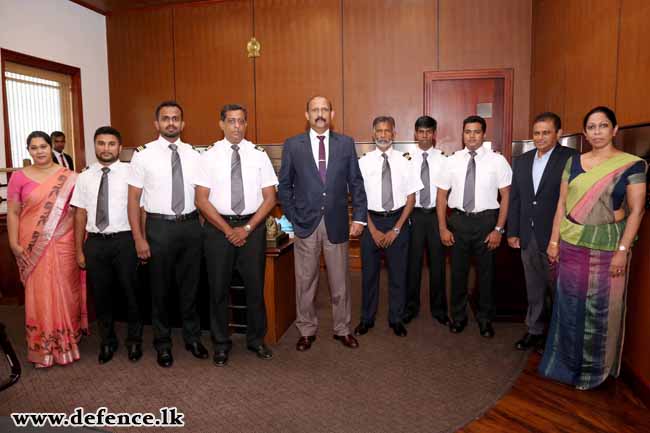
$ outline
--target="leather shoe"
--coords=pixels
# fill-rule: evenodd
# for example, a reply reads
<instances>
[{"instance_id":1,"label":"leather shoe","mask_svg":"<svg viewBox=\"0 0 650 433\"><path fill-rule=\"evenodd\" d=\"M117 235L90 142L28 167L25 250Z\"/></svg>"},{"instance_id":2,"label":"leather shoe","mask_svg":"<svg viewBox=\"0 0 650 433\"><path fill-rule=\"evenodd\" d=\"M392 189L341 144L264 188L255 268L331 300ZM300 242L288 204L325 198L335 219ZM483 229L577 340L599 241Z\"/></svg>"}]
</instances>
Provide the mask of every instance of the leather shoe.
<instances>
[{"instance_id":1,"label":"leather shoe","mask_svg":"<svg viewBox=\"0 0 650 433\"><path fill-rule=\"evenodd\" d=\"M332 337L336 340L341 342L345 347L350 348L358 348L359 344L357 340L350 334L342 336L340 335L335 335Z\"/></svg>"},{"instance_id":2,"label":"leather shoe","mask_svg":"<svg viewBox=\"0 0 650 433\"><path fill-rule=\"evenodd\" d=\"M402 337L408 336L407 335L407 330L403 324L402 322L396 322L398 323L389 324L390 328L394 331L395 335Z\"/></svg>"},{"instance_id":3,"label":"leather shoe","mask_svg":"<svg viewBox=\"0 0 650 433\"><path fill-rule=\"evenodd\" d=\"M200 341L195 341L188 344L186 342L185 346L186 350L190 351L195 358L202 359L207 359L209 355L207 350Z\"/></svg>"},{"instance_id":4,"label":"leather shoe","mask_svg":"<svg viewBox=\"0 0 650 433\"><path fill-rule=\"evenodd\" d=\"M171 367L173 364L173 358L172 354L171 349L161 349L157 354L157 362L159 366L167 368L167 367Z\"/></svg>"},{"instance_id":5,"label":"leather shoe","mask_svg":"<svg viewBox=\"0 0 650 433\"><path fill-rule=\"evenodd\" d=\"M434 316L432 317L440 323L440 324L445 326L449 325L450 321L447 315L441 315L439 316Z\"/></svg>"},{"instance_id":6,"label":"leather shoe","mask_svg":"<svg viewBox=\"0 0 650 433\"><path fill-rule=\"evenodd\" d=\"M537 335L526 333L522 338L515 343L515 348L522 351L531 348L539 348L543 340L543 335Z\"/></svg>"},{"instance_id":7,"label":"leather shoe","mask_svg":"<svg viewBox=\"0 0 650 433\"><path fill-rule=\"evenodd\" d=\"M310 349L313 342L314 342L316 338L315 334L311 336L301 336L298 341L296 345L296 350L301 351L306 351Z\"/></svg>"},{"instance_id":8,"label":"leather shoe","mask_svg":"<svg viewBox=\"0 0 650 433\"><path fill-rule=\"evenodd\" d=\"M141 344L137 343L136 344L132 344L128 346L127 351L128 349L128 359L132 362L136 362L141 358L143 354Z\"/></svg>"},{"instance_id":9,"label":"leather shoe","mask_svg":"<svg viewBox=\"0 0 650 433\"><path fill-rule=\"evenodd\" d=\"M219 367L222 367L226 365L228 361L229 353L228 351L224 350L219 350L214 352L213 359L214 364Z\"/></svg>"},{"instance_id":10,"label":"leather shoe","mask_svg":"<svg viewBox=\"0 0 650 433\"><path fill-rule=\"evenodd\" d=\"M449 329L450 327L450 332L455 333L459 333L463 332L463 331L467 325L469 319L465 319L457 322L455 321L450 322Z\"/></svg>"},{"instance_id":11,"label":"leather shoe","mask_svg":"<svg viewBox=\"0 0 650 433\"><path fill-rule=\"evenodd\" d=\"M409 310L407 310L402 319L403 324L407 324L417 317L418 313L417 311Z\"/></svg>"},{"instance_id":12,"label":"leather shoe","mask_svg":"<svg viewBox=\"0 0 650 433\"><path fill-rule=\"evenodd\" d=\"M374 327L374 323L369 323L361 321L354 331L354 335L358 336L363 335L365 335L369 330L370 329Z\"/></svg>"},{"instance_id":13,"label":"leather shoe","mask_svg":"<svg viewBox=\"0 0 650 433\"><path fill-rule=\"evenodd\" d=\"M494 337L495 333L493 328L491 322L487 322L481 323L479 321L479 328L481 337L490 338Z\"/></svg>"},{"instance_id":14,"label":"leather shoe","mask_svg":"<svg viewBox=\"0 0 650 433\"><path fill-rule=\"evenodd\" d=\"M258 358L266 360L269 360L273 358L273 352L264 344L260 344L259 346L253 347L248 346L248 350L254 352Z\"/></svg>"},{"instance_id":15,"label":"leather shoe","mask_svg":"<svg viewBox=\"0 0 650 433\"><path fill-rule=\"evenodd\" d=\"M98 356L98 360L99 364L104 364L110 361L113 357L114 352L117 350L117 347L113 345L102 345Z\"/></svg>"}]
</instances>

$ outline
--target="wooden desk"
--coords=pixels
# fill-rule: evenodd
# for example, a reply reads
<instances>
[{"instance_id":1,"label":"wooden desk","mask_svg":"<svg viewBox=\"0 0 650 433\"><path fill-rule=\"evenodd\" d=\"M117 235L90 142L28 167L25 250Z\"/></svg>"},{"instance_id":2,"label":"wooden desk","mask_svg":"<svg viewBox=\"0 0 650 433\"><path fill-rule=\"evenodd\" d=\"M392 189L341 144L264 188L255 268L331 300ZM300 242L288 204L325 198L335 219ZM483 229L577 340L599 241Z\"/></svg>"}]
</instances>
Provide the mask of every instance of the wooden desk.
<instances>
[{"instance_id":1,"label":"wooden desk","mask_svg":"<svg viewBox=\"0 0 650 433\"><path fill-rule=\"evenodd\" d=\"M265 285L264 293L267 315L268 329L265 341L270 344L276 344L296 319L295 288L294 256L293 239L290 239L278 248L267 248L266 255Z\"/></svg>"}]
</instances>

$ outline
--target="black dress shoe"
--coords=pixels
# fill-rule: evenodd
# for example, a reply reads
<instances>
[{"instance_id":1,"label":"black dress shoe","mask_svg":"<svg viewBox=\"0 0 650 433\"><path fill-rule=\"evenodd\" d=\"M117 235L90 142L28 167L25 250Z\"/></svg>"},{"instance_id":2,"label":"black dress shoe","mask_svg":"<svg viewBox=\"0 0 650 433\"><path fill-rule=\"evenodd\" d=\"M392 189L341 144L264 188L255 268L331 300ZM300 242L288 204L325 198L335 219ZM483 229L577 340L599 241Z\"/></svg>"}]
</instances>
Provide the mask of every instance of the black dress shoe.
<instances>
[{"instance_id":1,"label":"black dress shoe","mask_svg":"<svg viewBox=\"0 0 650 433\"><path fill-rule=\"evenodd\" d=\"M531 348L539 348L544 339L543 335L537 335L526 333L522 338L515 343L515 348L522 351L527 350Z\"/></svg>"},{"instance_id":2,"label":"black dress shoe","mask_svg":"<svg viewBox=\"0 0 650 433\"><path fill-rule=\"evenodd\" d=\"M361 321L354 331L354 335L358 336L363 335L365 335L369 330L370 329L374 327L374 323L368 323Z\"/></svg>"},{"instance_id":3,"label":"black dress shoe","mask_svg":"<svg viewBox=\"0 0 650 433\"><path fill-rule=\"evenodd\" d=\"M209 355L207 350L200 341L196 341L191 343L186 343L185 346L186 350L190 351L194 357L201 359L207 359Z\"/></svg>"},{"instance_id":4,"label":"black dress shoe","mask_svg":"<svg viewBox=\"0 0 650 433\"><path fill-rule=\"evenodd\" d=\"M142 349L140 342L135 344L132 344L127 347L128 353L128 359L132 362L136 362L143 356Z\"/></svg>"},{"instance_id":5,"label":"black dress shoe","mask_svg":"<svg viewBox=\"0 0 650 433\"><path fill-rule=\"evenodd\" d=\"M273 358L273 352L264 344L260 344L259 346L253 347L249 346L247 350L254 352L258 358L266 360L269 360Z\"/></svg>"},{"instance_id":6,"label":"black dress shoe","mask_svg":"<svg viewBox=\"0 0 650 433\"><path fill-rule=\"evenodd\" d=\"M403 324L407 324L417 317L418 313L417 311L411 310L407 310L402 319Z\"/></svg>"},{"instance_id":7,"label":"black dress shoe","mask_svg":"<svg viewBox=\"0 0 650 433\"><path fill-rule=\"evenodd\" d=\"M98 356L98 360L99 364L104 364L110 361L113 357L113 355L117 349L117 346L111 345L102 345Z\"/></svg>"},{"instance_id":8,"label":"black dress shoe","mask_svg":"<svg viewBox=\"0 0 650 433\"><path fill-rule=\"evenodd\" d=\"M173 358L172 354L171 349L161 349L157 354L157 363L162 367L166 367L164 368L171 367L173 364Z\"/></svg>"},{"instance_id":9,"label":"black dress shoe","mask_svg":"<svg viewBox=\"0 0 650 433\"><path fill-rule=\"evenodd\" d=\"M221 367L225 366L228 362L229 352L224 350L215 351L215 352L213 356L213 361L216 366Z\"/></svg>"},{"instance_id":10,"label":"black dress shoe","mask_svg":"<svg viewBox=\"0 0 650 433\"><path fill-rule=\"evenodd\" d=\"M495 333L493 328L491 322L487 322L481 323L479 321L479 328L481 337L490 338L494 337Z\"/></svg>"},{"instance_id":11,"label":"black dress shoe","mask_svg":"<svg viewBox=\"0 0 650 433\"><path fill-rule=\"evenodd\" d=\"M396 322L398 323L389 324L390 328L394 331L395 335L402 337L408 336L407 335L407 330L403 324L402 322Z\"/></svg>"},{"instance_id":12,"label":"black dress shoe","mask_svg":"<svg viewBox=\"0 0 650 433\"><path fill-rule=\"evenodd\" d=\"M434 316L432 317L440 323L440 324L445 326L449 325L450 321L447 315L441 315L439 316Z\"/></svg>"},{"instance_id":13,"label":"black dress shoe","mask_svg":"<svg viewBox=\"0 0 650 433\"><path fill-rule=\"evenodd\" d=\"M465 320L458 321L454 321L450 322L449 329L450 327L450 332L455 333L459 333L463 332L463 331L467 325L468 321L468 319L463 319Z\"/></svg>"}]
</instances>

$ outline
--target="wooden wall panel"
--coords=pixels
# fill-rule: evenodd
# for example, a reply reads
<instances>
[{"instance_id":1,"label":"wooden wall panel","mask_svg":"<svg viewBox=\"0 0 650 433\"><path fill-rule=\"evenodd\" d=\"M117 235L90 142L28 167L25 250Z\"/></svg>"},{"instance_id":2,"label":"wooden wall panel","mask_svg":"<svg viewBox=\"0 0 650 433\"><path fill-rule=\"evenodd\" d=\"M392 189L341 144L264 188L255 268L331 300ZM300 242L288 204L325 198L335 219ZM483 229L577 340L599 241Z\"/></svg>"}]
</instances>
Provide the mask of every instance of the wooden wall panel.
<instances>
[{"instance_id":1,"label":"wooden wall panel","mask_svg":"<svg viewBox=\"0 0 650 433\"><path fill-rule=\"evenodd\" d=\"M224 137L218 124L220 108L228 103L237 103L247 107L249 114L249 127L247 131L247 138L255 142L254 71L254 60L247 57L246 44L253 35L251 2L247 0L233 1L195 5L179 6L174 9L174 39L176 98L184 106L186 122L184 138L187 142L198 145L206 145Z\"/></svg>"},{"instance_id":2,"label":"wooden wall panel","mask_svg":"<svg viewBox=\"0 0 650 433\"><path fill-rule=\"evenodd\" d=\"M582 131L582 118L592 108L600 104L614 107L615 99L617 60L618 22L620 0L573 0L563 7L565 9L569 26L564 39L566 54L566 82L564 128L565 133L573 133Z\"/></svg>"},{"instance_id":3,"label":"wooden wall panel","mask_svg":"<svg viewBox=\"0 0 650 433\"><path fill-rule=\"evenodd\" d=\"M619 123L626 125L644 122L650 122L650 88L648 84L650 77L650 47L647 27L650 20L650 3L646 0L622 0L621 9L618 62L616 106Z\"/></svg>"},{"instance_id":4,"label":"wooden wall panel","mask_svg":"<svg viewBox=\"0 0 650 433\"><path fill-rule=\"evenodd\" d=\"M153 125L155 108L161 101L174 98L174 67L172 29L172 9L158 9L145 13L132 12L107 16L107 36L111 121L112 125L120 131L123 137L123 144L130 147L137 146L152 140L157 136Z\"/></svg>"},{"instance_id":5,"label":"wooden wall panel","mask_svg":"<svg viewBox=\"0 0 650 433\"><path fill-rule=\"evenodd\" d=\"M255 0L255 34L261 45L261 56L256 59L257 138L260 143L281 143L288 137L304 131L307 124L304 116L306 100L315 94L321 94L330 98L336 113L334 124L340 131L340 119L344 119L342 89L341 0Z\"/></svg>"},{"instance_id":6,"label":"wooden wall panel","mask_svg":"<svg viewBox=\"0 0 650 433\"><path fill-rule=\"evenodd\" d=\"M440 0L439 9L439 71L454 70L500 68L514 68L513 140L529 138L530 85L532 2L519 0Z\"/></svg>"},{"instance_id":7,"label":"wooden wall panel","mask_svg":"<svg viewBox=\"0 0 650 433\"><path fill-rule=\"evenodd\" d=\"M548 111L556 112L563 119L565 111L565 74L566 58L564 44L568 27L564 0L541 0L533 2L533 28L531 88L531 122L537 114Z\"/></svg>"},{"instance_id":8,"label":"wooden wall panel","mask_svg":"<svg viewBox=\"0 0 650 433\"><path fill-rule=\"evenodd\" d=\"M414 140L414 121L423 114L423 72L436 69L437 0L343 0L343 44L345 117L344 122L345 133L360 141L371 141L371 123L374 117L380 115L391 115L396 119L397 140Z\"/></svg>"}]
</instances>

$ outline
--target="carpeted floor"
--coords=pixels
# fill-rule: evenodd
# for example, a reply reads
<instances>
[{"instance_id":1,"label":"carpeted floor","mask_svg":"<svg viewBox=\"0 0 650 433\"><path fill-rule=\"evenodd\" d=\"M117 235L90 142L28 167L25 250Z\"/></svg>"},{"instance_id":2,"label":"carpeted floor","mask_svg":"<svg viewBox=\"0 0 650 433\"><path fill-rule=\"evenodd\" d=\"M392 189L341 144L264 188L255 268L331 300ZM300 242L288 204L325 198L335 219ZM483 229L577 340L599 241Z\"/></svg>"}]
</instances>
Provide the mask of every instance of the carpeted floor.
<instances>
[{"instance_id":1,"label":"carpeted floor","mask_svg":"<svg viewBox=\"0 0 650 433\"><path fill-rule=\"evenodd\" d=\"M184 350L179 330L174 331L174 365L170 370L157 367L149 327L145 328L145 354L138 364L130 363L122 346L111 363L100 366L96 361L98 342L96 332L82 342L82 360L70 366L38 370L25 362L23 309L15 307L0 306L0 320L5 323L23 364L23 374L18 384L0 394L0 417L15 412L71 412L80 405L87 413L105 405L111 412L157 412L162 407L176 406L185 416L185 432L410 432L450 432L473 420L489 408L506 392L525 364L526 354L513 350L513 343L525 331L522 324L495 323L496 336L491 341L480 337L476 323L472 321L463 334L455 335L423 313L408 326L409 334L406 338L395 337L386 322L386 293L383 289L375 328L359 339L361 347L351 351L332 339L328 291L323 283L318 298L320 330L311 351L299 354L294 347L298 334L293 326L274 349L275 359L263 362L246 350L244 338L236 334L229 364L226 368L215 367L210 360L197 360ZM352 277L354 291L353 326L357 325L360 300L360 276L356 272ZM157 431L151 428L132 429L127 431ZM124 336L125 327L119 324L119 335ZM205 334L204 343L209 344L209 337Z\"/></svg>"}]
</instances>

